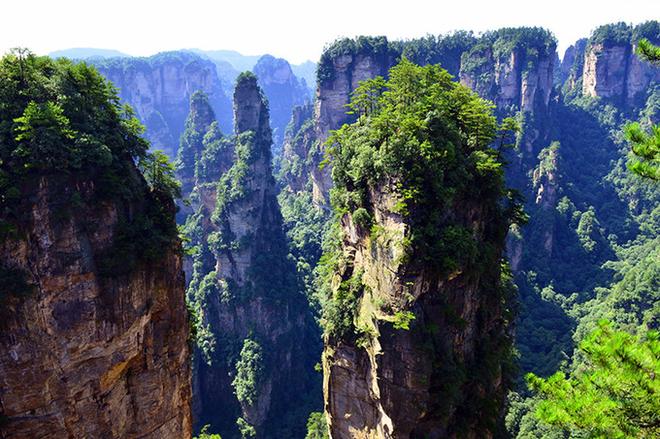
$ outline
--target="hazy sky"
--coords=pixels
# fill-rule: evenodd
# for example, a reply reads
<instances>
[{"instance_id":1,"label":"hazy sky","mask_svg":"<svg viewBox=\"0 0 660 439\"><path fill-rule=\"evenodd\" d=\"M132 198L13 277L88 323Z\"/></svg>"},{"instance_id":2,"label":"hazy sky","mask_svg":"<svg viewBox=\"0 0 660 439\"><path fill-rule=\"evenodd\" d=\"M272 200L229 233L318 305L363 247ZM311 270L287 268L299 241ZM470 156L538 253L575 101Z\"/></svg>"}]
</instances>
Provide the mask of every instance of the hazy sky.
<instances>
[{"instance_id":1,"label":"hazy sky","mask_svg":"<svg viewBox=\"0 0 660 439\"><path fill-rule=\"evenodd\" d=\"M660 0L546 0L540 1L506 0L397 0L329 0L323 1L303 0L182 0L178 1L164 0L4 0L1 6L0 51L4 53L11 47L27 47L40 54L71 47L89 47L115 49L133 55L149 55L160 51L184 48L217 49L233 49L248 55L270 53L298 63L308 59L317 60L324 45L341 36L372 35L386 35L390 38L410 38L462 29L481 31L507 26L543 26L553 31L558 39L560 53L577 39L587 35L598 25L618 21L633 23L660 18Z\"/></svg>"}]
</instances>

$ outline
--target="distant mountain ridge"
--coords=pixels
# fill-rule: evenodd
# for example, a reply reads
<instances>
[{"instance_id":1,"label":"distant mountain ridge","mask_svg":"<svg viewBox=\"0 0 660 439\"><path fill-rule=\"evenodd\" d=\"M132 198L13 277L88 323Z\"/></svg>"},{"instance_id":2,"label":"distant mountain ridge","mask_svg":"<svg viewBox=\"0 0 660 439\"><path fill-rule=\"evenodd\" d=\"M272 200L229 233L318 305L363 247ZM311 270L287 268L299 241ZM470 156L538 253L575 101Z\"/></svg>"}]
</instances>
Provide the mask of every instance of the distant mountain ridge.
<instances>
[{"instance_id":1,"label":"distant mountain ridge","mask_svg":"<svg viewBox=\"0 0 660 439\"><path fill-rule=\"evenodd\" d=\"M112 49L90 48L70 48L51 52L47 55L54 58L64 57L74 59L104 58L123 57L130 57L131 55Z\"/></svg>"}]
</instances>

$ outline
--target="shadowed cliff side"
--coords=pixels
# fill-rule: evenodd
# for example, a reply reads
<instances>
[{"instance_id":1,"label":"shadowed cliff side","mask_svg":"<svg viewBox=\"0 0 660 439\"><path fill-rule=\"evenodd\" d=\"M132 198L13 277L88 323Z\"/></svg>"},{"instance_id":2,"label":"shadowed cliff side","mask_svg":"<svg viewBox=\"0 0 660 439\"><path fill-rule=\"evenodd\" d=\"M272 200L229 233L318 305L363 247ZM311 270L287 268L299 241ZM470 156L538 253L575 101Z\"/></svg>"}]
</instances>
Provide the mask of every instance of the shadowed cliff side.
<instances>
[{"instance_id":1,"label":"shadowed cliff side","mask_svg":"<svg viewBox=\"0 0 660 439\"><path fill-rule=\"evenodd\" d=\"M0 60L1 119L15 124L3 124L0 133L3 140L0 152L0 230L0 316L0 408L2 412L1 436L8 438L44 437L187 438L192 437L189 333L180 245L176 231L172 196L178 190L166 163L146 153L149 144L139 137L141 131L137 120L121 112L114 92L95 70L85 65L39 58L21 50ZM137 160L147 180L134 165Z\"/></svg>"},{"instance_id":2,"label":"shadowed cliff side","mask_svg":"<svg viewBox=\"0 0 660 439\"><path fill-rule=\"evenodd\" d=\"M189 298L200 317L194 380L199 425L211 424L211 431L217 431L225 438L254 435L265 438L303 437L308 413L320 404L320 376L312 369L321 351L316 327L296 275L295 265L289 258L271 167L271 135L268 106L253 74L245 73L238 77L234 95L234 114L235 136L218 137L209 130L204 137L204 148L196 165L195 186L191 196L194 212L187 218L185 228L191 239L189 246L193 254L192 273L188 291Z\"/></svg>"}]
</instances>

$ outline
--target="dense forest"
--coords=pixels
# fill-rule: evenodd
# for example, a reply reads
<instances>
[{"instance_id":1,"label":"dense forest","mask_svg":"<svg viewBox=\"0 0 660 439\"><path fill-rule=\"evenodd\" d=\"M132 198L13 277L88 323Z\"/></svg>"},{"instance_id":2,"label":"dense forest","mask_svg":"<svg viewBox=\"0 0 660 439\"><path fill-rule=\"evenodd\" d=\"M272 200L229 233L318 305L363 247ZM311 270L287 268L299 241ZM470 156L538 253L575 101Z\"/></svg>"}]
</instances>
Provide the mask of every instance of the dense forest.
<instances>
[{"instance_id":1,"label":"dense forest","mask_svg":"<svg viewBox=\"0 0 660 439\"><path fill-rule=\"evenodd\" d=\"M479 34L466 31L402 41L366 36L338 39L323 50L311 85L307 68L272 56L246 57L227 51L177 51L138 59L111 51L86 61L36 56L25 49L15 49L0 60L0 309L7 321L0 326L0 436L11 438L62 434L136 438L145 424L146 437L253 438L509 437L514 438L651 438L660 436L660 66L660 22L635 24L618 23L601 26L558 57L554 34L539 27L504 28ZM41 392L28 387L41 380L53 391Z\"/></svg>"}]
</instances>

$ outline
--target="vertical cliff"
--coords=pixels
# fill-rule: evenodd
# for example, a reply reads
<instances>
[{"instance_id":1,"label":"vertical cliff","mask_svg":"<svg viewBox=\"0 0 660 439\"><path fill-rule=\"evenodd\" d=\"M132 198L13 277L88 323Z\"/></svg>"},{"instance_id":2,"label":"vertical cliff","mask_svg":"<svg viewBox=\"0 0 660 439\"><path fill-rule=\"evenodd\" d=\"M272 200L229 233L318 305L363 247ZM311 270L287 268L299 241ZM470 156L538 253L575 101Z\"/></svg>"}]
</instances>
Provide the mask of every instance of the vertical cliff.
<instances>
[{"instance_id":1,"label":"vertical cliff","mask_svg":"<svg viewBox=\"0 0 660 439\"><path fill-rule=\"evenodd\" d=\"M513 110L532 111L547 110L552 90L556 43L547 30L536 28L506 29L485 33L480 42L463 55L461 63L460 82L479 93L483 97L493 101L496 105L499 111Z\"/></svg>"},{"instance_id":2,"label":"vertical cliff","mask_svg":"<svg viewBox=\"0 0 660 439\"><path fill-rule=\"evenodd\" d=\"M199 173L192 197L196 211L187 218L186 227L192 239L191 246L194 250L192 275L188 294L200 317L197 355L194 376L200 425L208 423L224 437L237 437L241 434L267 438L303 436L306 417L314 398L313 387L315 383L313 365L320 349L314 333L314 323L297 277L295 264L288 259L288 250L271 167L271 135L268 106L253 74L246 73L239 76L234 94L234 117L235 133L224 147L209 145L203 152L197 169L206 167L211 162L224 171L217 176ZM231 150L229 163L219 155Z\"/></svg>"},{"instance_id":3,"label":"vertical cliff","mask_svg":"<svg viewBox=\"0 0 660 439\"><path fill-rule=\"evenodd\" d=\"M290 65L286 60L268 55L264 55L258 61L252 70L257 77L261 88L268 99L271 123L273 131L274 155L280 156L286 128L292 113L294 106L302 105L310 100L310 93L305 82L295 76Z\"/></svg>"},{"instance_id":4,"label":"vertical cliff","mask_svg":"<svg viewBox=\"0 0 660 439\"><path fill-rule=\"evenodd\" d=\"M656 21L651 21L634 27L621 23L602 26L596 29L589 39L584 54L582 80L582 93L587 96L603 98L622 106L630 108L642 106L646 98L651 84L660 80L660 71L653 66L641 60L635 55L636 43L640 38L646 38L655 43L660 42L660 24Z\"/></svg>"},{"instance_id":5,"label":"vertical cliff","mask_svg":"<svg viewBox=\"0 0 660 439\"><path fill-rule=\"evenodd\" d=\"M172 158L176 156L179 139L184 129L184 123L189 110L190 96L199 89L208 95L210 104L218 117L218 121L223 130L231 129L231 102L225 94L214 63L190 52L165 52L146 58L116 58L94 61L100 72L118 88L121 100L133 107L137 116L146 127L145 135L155 149L161 149Z\"/></svg>"},{"instance_id":6,"label":"vertical cliff","mask_svg":"<svg viewBox=\"0 0 660 439\"><path fill-rule=\"evenodd\" d=\"M190 438L192 429L191 408L189 330L180 247L175 227L172 177L165 172L155 179L152 172L155 158L146 153L148 144L140 138L136 120L123 116L112 91L93 68L21 54L4 57L0 73L3 100L0 118L16 121L14 126L3 125L0 135L5 141L0 152L0 223L2 230L0 238L0 316L0 408L2 417L0 435L5 438L43 437ZM135 160L146 173L146 180L134 165Z\"/></svg>"},{"instance_id":7,"label":"vertical cliff","mask_svg":"<svg viewBox=\"0 0 660 439\"><path fill-rule=\"evenodd\" d=\"M346 125L330 138L330 151L333 161L333 206L337 214L335 248L326 253L323 264L325 349L323 358L325 406L332 438L492 437L501 410L506 387L503 369L510 343L506 333L508 288L501 281L500 263L511 207L507 202L497 151L488 146L495 132L495 118L491 116L484 101L451 80L447 73L435 66L421 68L404 61L391 70L386 94L376 99L373 113L362 114L356 124ZM470 110L479 116L461 128L455 122ZM386 141L368 141L378 131ZM454 117L440 116L452 105ZM412 84L422 85L412 91Z\"/></svg>"}]
</instances>

